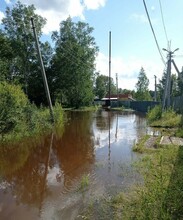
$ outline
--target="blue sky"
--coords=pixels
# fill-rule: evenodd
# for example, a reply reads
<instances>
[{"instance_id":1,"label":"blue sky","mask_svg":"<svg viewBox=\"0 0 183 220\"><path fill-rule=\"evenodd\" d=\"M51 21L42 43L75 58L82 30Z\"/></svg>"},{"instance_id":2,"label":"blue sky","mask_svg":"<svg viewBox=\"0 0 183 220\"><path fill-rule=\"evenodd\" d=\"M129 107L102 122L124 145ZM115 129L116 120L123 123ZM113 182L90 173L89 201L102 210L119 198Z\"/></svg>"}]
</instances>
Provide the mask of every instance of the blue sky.
<instances>
[{"instance_id":1,"label":"blue sky","mask_svg":"<svg viewBox=\"0 0 183 220\"><path fill-rule=\"evenodd\" d=\"M68 0L44 0L40 1L34 0L19 0L25 4L34 4L37 9L37 13L47 18L47 25L44 29L45 38L49 39L51 31L58 29L59 23L70 15L75 21L81 20L88 23L91 26L95 28L93 34L100 51L96 63L97 70L102 74L108 75L109 31L112 33L112 56L111 75L115 80L115 74L118 73L119 81L119 87L129 89L135 89L135 86L140 69L143 66L145 70L146 74L150 81L149 89L154 89L154 74L160 79L162 75L165 66L162 61L154 40L147 18L142 0ZM183 55L183 15L182 11L183 7L183 0L177 0L172 1L168 0L146 0L147 7L160 48L167 48L167 42L163 26L160 7L160 3L161 1L165 25L169 41L171 41L171 46L172 50L179 48L176 55ZM6 6L12 6L16 0L0 0L0 21L3 15ZM183 64L183 57L177 56L174 59L179 69L181 69ZM162 52L166 61L166 54L163 50ZM172 67L172 72L175 72Z\"/></svg>"}]
</instances>

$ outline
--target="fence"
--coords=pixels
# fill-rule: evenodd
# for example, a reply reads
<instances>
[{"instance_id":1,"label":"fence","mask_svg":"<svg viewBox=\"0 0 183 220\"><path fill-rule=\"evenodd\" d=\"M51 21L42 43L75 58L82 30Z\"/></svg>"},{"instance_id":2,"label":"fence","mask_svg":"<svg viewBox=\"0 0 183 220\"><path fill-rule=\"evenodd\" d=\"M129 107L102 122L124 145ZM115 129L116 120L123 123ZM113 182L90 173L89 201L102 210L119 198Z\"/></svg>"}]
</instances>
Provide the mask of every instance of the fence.
<instances>
[{"instance_id":1,"label":"fence","mask_svg":"<svg viewBox=\"0 0 183 220\"><path fill-rule=\"evenodd\" d=\"M183 94L182 96L174 97L173 97L171 101L171 105L176 112L183 112Z\"/></svg>"}]
</instances>

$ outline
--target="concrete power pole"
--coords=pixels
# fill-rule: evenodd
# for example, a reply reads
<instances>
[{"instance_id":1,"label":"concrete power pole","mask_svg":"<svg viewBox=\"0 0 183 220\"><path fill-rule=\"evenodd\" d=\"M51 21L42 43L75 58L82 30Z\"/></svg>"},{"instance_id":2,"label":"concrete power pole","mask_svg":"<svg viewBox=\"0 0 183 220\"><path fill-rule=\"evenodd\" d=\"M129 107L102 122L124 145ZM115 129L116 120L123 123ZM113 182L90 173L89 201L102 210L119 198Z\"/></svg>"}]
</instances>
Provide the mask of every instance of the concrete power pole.
<instances>
[{"instance_id":1,"label":"concrete power pole","mask_svg":"<svg viewBox=\"0 0 183 220\"><path fill-rule=\"evenodd\" d=\"M41 68L42 75L45 89L46 94L49 106L50 112L50 114L52 122L54 122L54 118L53 111L52 103L51 99L48 85L46 76L44 67L42 58L39 46L39 44L36 31L35 29L34 20L35 19L31 18L32 27L34 35L37 51L38 55Z\"/></svg>"},{"instance_id":2,"label":"concrete power pole","mask_svg":"<svg viewBox=\"0 0 183 220\"><path fill-rule=\"evenodd\" d=\"M178 48L173 51L168 50L164 48L162 49L166 51L167 51L168 55L167 58L168 56L167 68L166 77L166 81L164 93L163 104L163 111L165 108L169 108L171 103L171 69L172 57L175 51L176 51L180 48Z\"/></svg>"}]
</instances>

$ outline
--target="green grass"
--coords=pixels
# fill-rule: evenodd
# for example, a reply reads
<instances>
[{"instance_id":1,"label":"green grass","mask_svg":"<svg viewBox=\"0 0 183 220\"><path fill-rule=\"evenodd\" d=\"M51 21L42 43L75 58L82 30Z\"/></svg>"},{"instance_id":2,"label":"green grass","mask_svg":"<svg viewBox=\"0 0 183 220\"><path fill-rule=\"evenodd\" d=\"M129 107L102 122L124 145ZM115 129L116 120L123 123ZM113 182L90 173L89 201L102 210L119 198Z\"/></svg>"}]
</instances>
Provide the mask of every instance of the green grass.
<instances>
[{"instance_id":1,"label":"green grass","mask_svg":"<svg viewBox=\"0 0 183 220\"><path fill-rule=\"evenodd\" d=\"M151 154L144 156L142 160L136 164L136 165L144 179L144 184L140 186L135 186L130 189L128 193L121 193L116 196L113 200L113 205L115 209L116 219L158 219L183 219L183 172L182 174L183 166L183 147L169 146L164 148L160 148Z\"/></svg>"},{"instance_id":2,"label":"green grass","mask_svg":"<svg viewBox=\"0 0 183 220\"><path fill-rule=\"evenodd\" d=\"M84 174L81 179L80 186L79 187L79 191L84 191L89 185L89 175L85 174Z\"/></svg>"},{"instance_id":3,"label":"green grass","mask_svg":"<svg viewBox=\"0 0 183 220\"><path fill-rule=\"evenodd\" d=\"M181 115L176 113L173 109L166 109L168 110L162 112L161 106L157 106L151 110L147 113L147 119L150 126L155 127L159 127L170 128L179 127L181 123Z\"/></svg>"},{"instance_id":4,"label":"green grass","mask_svg":"<svg viewBox=\"0 0 183 220\"><path fill-rule=\"evenodd\" d=\"M176 146L171 145L167 146L162 146L142 155L141 159L134 164L135 168L140 174L143 180L142 182L132 185L127 190L119 192L117 195L108 197L104 195L104 196L96 201L93 201L93 205L88 208L87 212L83 215L88 219L95 219L134 220L172 220L183 219L183 156L183 146Z\"/></svg>"},{"instance_id":5,"label":"green grass","mask_svg":"<svg viewBox=\"0 0 183 220\"><path fill-rule=\"evenodd\" d=\"M132 149L134 152L143 153L144 153L145 149L144 145L147 140L148 140L150 136L149 135L145 135L144 137L140 139L138 143L135 143Z\"/></svg>"},{"instance_id":6,"label":"green grass","mask_svg":"<svg viewBox=\"0 0 183 220\"><path fill-rule=\"evenodd\" d=\"M61 105L57 104L53 107L54 117L55 123L53 124L52 125L49 109L44 107L37 108L35 105L30 104L24 110L24 119L23 117L21 123L17 124L12 130L2 136L0 136L0 143L11 142L17 142L23 139L33 137L39 139L41 135L42 136L51 132L55 132L57 134L62 133L64 125L64 120L65 122L64 114Z\"/></svg>"}]
</instances>

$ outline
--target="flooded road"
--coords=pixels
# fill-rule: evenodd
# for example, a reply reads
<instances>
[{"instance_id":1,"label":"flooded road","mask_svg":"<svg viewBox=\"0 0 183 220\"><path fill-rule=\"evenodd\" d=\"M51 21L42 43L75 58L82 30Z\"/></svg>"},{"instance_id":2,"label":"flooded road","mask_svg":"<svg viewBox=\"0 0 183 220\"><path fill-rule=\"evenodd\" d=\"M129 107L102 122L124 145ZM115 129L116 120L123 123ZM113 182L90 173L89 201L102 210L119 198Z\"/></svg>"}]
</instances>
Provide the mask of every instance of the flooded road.
<instances>
[{"instance_id":1,"label":"flooded road","mask_svg":"<svg viewBox=\"0 0 183 220\"><path fill-rule=\"evenodd\" d=\"M138 180L138 174L131 171L131 164L137 160L138 155L131 151L134 143L138 138L147 133L146 120L144 115L130 112L104 111L101 110L96 112L67 112L68 121L62 134L53 134L40 140L36 140L32 139L27 142L12 145L0 146L0 220L51 220L55 220L59 219L68 220L76 219L77 217L90 202L90 201L107 193L113 193L113 191L121 190Z\"/></svg>"}]
</instances>

